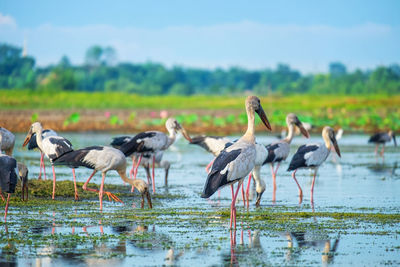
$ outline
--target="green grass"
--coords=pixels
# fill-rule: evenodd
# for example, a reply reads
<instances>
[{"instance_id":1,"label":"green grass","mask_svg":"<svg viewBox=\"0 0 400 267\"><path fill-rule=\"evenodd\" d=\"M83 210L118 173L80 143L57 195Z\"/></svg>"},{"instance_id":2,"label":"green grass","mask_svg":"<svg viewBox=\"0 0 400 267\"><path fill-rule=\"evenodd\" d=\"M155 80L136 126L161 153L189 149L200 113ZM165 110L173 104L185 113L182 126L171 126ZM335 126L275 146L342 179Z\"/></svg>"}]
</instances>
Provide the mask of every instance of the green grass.
<instances>
[{"instance_id":1,"label":"green grass","mask_svg":"<svg viewBox=\"0 0 400 267\"><path fill-rule=\"evenodd\" d=\"M186 96L141 96L133 94L119 93L103 93L99 92L95 93L77 92L44 92L28 90L0 90L0 109L59 109L82 108L105 109L125 108L136 109L144 108L157 109L242 109L244 104L244 96L210 96L206 95ZM349 110L363 109L368 107L377 108L383 108L398 107L400 103L400 95L393 96L379 95L356 96L324 95L303 95L281 96L275 95L273 96L261 97L262 103L266 110L311 110L321 108L345 108Z\"/></svg>"},{"instance_id":2,"label":"green grass","mask_svg":"<svg viewBox=\"0 0 400 267\"><path fill-rule=\"evenodd\" d=\"M14 90L10 91L0 90L0 110L28 110L32 109L39 110L64 110L101 109L105 110L122 109L138 110L145 109L155 110L172 109L185 111L176 118L186 125L213 125L219 127L229 126L237 124L242 125L248 123L244 110L244 102L245 96L207 96L203 95L189 96L141 96L132 94L118 93L53 92L45 92L26 90ZM285 126L285 118L288 112L296 112L302 121L311 123L317 127L326 125L341 126L346 130L355 129L400 129L400 95L389 96L385 95L346 96L340 95L295 95L285 96L274 95L261 98L262 104L272 124L276 126ZM219 111L231 111L229 115L223 114L214 116L197 114L198 110ZM160 125L165 122L157 117L145 122L150 125ZM66 118L65 124L73 123L79 120L79 113L73 113L74 117ZM123 124L124 120L115 116L110 118L110 124ZM33 113L32 117L38 114Z\"/></svg>"}]
</instances>

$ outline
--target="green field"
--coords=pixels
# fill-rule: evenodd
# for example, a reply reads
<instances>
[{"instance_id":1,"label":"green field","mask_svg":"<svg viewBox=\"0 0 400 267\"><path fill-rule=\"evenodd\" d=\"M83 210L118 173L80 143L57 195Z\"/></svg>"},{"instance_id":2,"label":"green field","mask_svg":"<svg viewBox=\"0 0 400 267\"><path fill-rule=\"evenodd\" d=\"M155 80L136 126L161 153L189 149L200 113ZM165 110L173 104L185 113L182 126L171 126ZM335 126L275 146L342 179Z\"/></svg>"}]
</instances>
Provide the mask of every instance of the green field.
<instances>
[{"instance_id":1,"label":"green field","mask_svg":"<svg viewBox=\"0 0 400 267\"><path fill-rule=\"evenodd\" d=\"M49 92L0 90L0 110L64 110L97 109L109 110L116 109L128 109L133 111L142 109L159 110L177 109L184 111L178 119L188 124L212 124L218 126L226 126L230 124L245 124L246 120L243 108L245 96L207 96L203 95L189 96L141 96L133 94L117 93ZM350 96L334 95L293 95L287 96L274 95L261 97L262 104L273 125L284 126L286 113L295 112L303 121L311 123L316 126L331 125L353 130L362 129L390 129L400 130L400 95L389 96L383 95ZM214 111L232 110L232 115L226 115L218 117L210 117L210 115L199 115L198 110ZM164 122L155 120L155 124Z\"/></svg>"}]
</instances>

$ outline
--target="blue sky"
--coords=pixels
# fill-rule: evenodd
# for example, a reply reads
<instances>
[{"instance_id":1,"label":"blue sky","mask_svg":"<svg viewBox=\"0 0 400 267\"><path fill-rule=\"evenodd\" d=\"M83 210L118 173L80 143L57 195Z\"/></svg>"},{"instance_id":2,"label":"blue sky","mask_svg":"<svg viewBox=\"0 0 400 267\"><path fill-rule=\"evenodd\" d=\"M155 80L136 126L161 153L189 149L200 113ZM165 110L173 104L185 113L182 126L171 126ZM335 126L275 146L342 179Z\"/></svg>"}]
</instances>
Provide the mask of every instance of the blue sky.
<instances>
[{"instance_id":1,"label":"blue sky","mask_svg":"<svg viewBox=\"0 0 400 267\"><path fill-rule=\"evenodd\" d=\"M28 53L36 58L38 65L45 65L58 62L63 55L67 55L74 64L82 64L86 49L92 45L112 46L116 49L119 62L144 62L149 60L162 63L168 66L176 65L207 68L238 66L249 69L272 68L278 63L285 63L305 73L326 72L329 62L340 61L347 65L350 70L357 68L367 69L400 62L400 1L370 1L366 0L328 1L197 1L130 1L126 0L102 1L61 1L39 0L35 1L1 0L0 5L0 41L22 46L25 38L27 43Z\"/></svg>"}]
</instances>

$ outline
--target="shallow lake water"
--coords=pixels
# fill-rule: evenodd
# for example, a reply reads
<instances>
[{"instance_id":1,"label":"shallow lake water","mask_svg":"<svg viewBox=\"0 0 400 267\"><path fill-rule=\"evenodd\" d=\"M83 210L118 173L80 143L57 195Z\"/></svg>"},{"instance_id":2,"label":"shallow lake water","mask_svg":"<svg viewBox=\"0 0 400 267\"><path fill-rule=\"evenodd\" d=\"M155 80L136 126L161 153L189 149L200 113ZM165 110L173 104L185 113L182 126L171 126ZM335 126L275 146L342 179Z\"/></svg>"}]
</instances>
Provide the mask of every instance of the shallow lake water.
<instances>
[{"instance_id":1,"label":"shallow lake water","mask_svg":"<svg viewBox=\"0 0 400 267\"><path fill-rule=\"evenodd\" d=\"M237 203L238 223L236 231L229 230L230 188L221 189L220 197L217 192L209 199L199 198L206 179L205 167L214 157L198 146L188 145L186 139L180 138L162 157L171 163L167 188L164 184L164 170L156 169L156 197L153 210L134 208L131 203L140 197L133 193L131 199L124 199L125 204L110 202L104 198L102 214L98 209L98 199L84 200L66 205L50 205L46 207L28 207L10 205L7 224L1 223L0 262L24 266L133 266L175 265L182 266L205 266L228 265L241 266L256 265L337 266L400 265L400 228L399 217L388 216L400 214L400 171L398 166L400 159L400 148L394 148L392 144L386 145L385 158L374 156L374 146L367 144L368 135L345 135L339 141L342 157L331 154L318 171L314 192L314 210L310 204L310 189L313 173L306 169L298 171L296 175L304 193L303 202L299 204L298 189L287 169L291 156L299 145L308 142L322 142L321 135L314 135L308 140L300 136L293 139L290 158L281 165L277 177L276 203L272 203L272 182L269 165L263 166L261 174L267 186L259 208L255 208L253 199L248 209L243 207L242 201ZM64 137L68 138L76 148L94 145L107 145L117 133L64 133ZM18 161L24 162L29 168L29 177L34 180L39 174L39 152L20 148L24 135L18 134L14 154ZM72 180L71 170L66 167L56 167L57 181ZM78 181L85 182L93 171L80 167L76 172ZM106 178L106 184L123 184L116 172L109 172ZM274 136L258 135L257 142L267 144L277 140ZM138 178L146 180L144 169L139 168ZM99 172L91 181L100 185L101 177ZM51 178L50 164L46 160L47 174Z\"/></svg>"}]
</instances>

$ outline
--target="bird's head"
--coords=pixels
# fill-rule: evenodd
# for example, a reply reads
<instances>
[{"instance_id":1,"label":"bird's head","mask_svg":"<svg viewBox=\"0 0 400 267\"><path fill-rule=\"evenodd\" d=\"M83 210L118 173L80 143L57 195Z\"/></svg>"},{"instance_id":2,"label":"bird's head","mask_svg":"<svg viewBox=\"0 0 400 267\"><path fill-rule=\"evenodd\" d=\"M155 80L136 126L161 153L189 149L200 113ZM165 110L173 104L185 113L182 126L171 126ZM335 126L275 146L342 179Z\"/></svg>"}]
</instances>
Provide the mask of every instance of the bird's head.
<instances>
[{"instance_id":1,"label":"bird's head","mask_svg":"<svg viewBox=\"0 0 400 267\"><path fill-rule=\"evenodd\" d=\"M25 139L23 143L23 147L25 147L28 143L34 134L36 133L36 134L42 131L43 129L40 123L38 122L36 122L32 124Z\"/></svg>"},{"instance_id":2,"label":"bird's head","mask_svg":"<svg viewBox=\"0 0 400 267\"><path fill-rule=\"evenodd\" d=\"M286 121L288 125L293 125L297 126L302 134L307 138L309 138L309 134L307 130L306 130L304 126L297 116L293 113L289 113L286 118Z\"/></svg>"},{"instance_id":3,"label":"bird's head","mask_svg":"<svg viewBox=\"0 0 400 267\"><path fill-rule=\"evenodd\" d=\"M259 116L262 121L267 128L267 129L272 130L272 129L269 122L267 117L261 105L260 100L257 96L248 96L245 103L246 105L246 109L251 112L256 112Z\"/></svg>"},{"instance_id":4,"label":"bird's head","mask_svg":"<svg viewBox=\"0 0 400 267\"><path fill-rule=\"evenodd\" d=\"M333 145L335 150L339 157L341 157L341 155L339 147L337 143L336 137L335 137L336 135L334 131L331 127L327 126L326 126L323 128L322 135L324 139L325 140L329 139L330 141Z\"/></svg>"},{"instance_id":5,"label":"bird's head","mask_svg":"<svg viewBox=\"0 0 400 267\"><path fill-rule=\"evenodd\" d=\"M256 207L259 207L260 205L261 198L263 194L265 191L266 187L265 182L261 179L260 178L260 182L261 183L257 184L256 189L256 204L255 202Z\"/></svg>"},{"instance_id":6,"label":"bird's head","mask_svg":"<svg viewBox=\"0 0 400 267\"><path fill-rule=\"evenodd\" d=\"M394 132L391 130L390 130L388 134L393 140L395 147L397 147L396 137Z\"/></svg>"},{"instance_id":7,"label":"bird's head","mask_svg":"<svg viewBox=\"0 0 400 267\"><path fill-rule=\"evenodd\" d=\"M166 122L166 127L169 132L174 131L172 132L178 133L176 132L181 132L184 137L190 142L192 142L192 140L189 135L186 131L175 118L169 118Z\"/></svg>"},{"instance_id":8,"label":"bird's head","mask_svg":"<svg viewBox=\"0 0 400 267\"><path fill-rule=\"evenodd\" d=\"M148 184L142 180L140 179L135 179L132 183L132 184L139 192L142 196L142 203L141 208L145 207L144 206L144 197L146 197L148 204L149 208L152 209L152 203L149 191Z\"/></svg>"}]
</instances>

